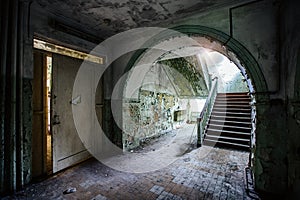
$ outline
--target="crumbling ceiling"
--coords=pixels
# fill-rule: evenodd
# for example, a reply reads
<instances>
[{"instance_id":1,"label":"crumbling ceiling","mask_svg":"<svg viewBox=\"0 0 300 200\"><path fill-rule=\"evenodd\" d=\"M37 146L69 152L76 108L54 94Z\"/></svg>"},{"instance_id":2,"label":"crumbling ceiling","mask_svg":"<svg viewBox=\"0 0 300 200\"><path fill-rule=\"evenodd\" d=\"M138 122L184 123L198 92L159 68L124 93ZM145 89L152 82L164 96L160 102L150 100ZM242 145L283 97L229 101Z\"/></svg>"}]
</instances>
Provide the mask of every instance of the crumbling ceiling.
<instances>
[{"instance_id":1,"label":"crumbling ceiling","mask_svg":"<svg viewBox=\"0 0 300 200\"><path fill-rule=\"evenodd\" d=\"M130 29L138 27L170 25L174 20L181 19L187 16L213 9L224 7L228 7L234 4L246 2L243 0L166 0L32 0L38 5L61 19L78 24L82 27L86 27L87 29L95 31L96 35L106 38L117 33Z\"/></svg>"}]
</instances>

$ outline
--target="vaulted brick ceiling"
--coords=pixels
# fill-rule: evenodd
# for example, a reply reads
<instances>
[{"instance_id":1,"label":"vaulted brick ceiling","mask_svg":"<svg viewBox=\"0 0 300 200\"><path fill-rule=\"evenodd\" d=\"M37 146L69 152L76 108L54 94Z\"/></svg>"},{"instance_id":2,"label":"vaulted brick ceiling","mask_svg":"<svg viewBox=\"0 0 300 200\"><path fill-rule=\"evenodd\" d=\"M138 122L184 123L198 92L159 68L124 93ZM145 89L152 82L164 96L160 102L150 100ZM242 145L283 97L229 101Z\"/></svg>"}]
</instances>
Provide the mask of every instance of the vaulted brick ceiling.
<instances>
[{"instance_id":1,"label":"vaulted brick ceiling","mask_svg":"<svg viewBox=\"0 0 300 200\"><path fill-rule=\"evenodd\" d=\"M67 20L72 21L100 33L103 38L113 35L119 32L138 27L170 25L172 22L197 13L216 8L230 6L237 3L245 2L245 0L33 0L43 8L49 11L49 12Z\"/></svg>"}]
</instances>

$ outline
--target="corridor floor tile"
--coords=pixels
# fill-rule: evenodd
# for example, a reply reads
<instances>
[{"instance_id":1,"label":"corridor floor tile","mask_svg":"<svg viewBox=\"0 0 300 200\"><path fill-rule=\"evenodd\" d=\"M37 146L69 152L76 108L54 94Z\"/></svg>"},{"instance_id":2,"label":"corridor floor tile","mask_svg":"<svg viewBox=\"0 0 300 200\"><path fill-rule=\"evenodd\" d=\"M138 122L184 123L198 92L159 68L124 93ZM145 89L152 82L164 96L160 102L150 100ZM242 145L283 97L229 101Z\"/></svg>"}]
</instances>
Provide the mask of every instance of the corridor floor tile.
<instances>
[{"instance_id":1,"label":"corridor floor tile","mask_svg":"<svg viewBox=\"0 0 300 200\"><path fill-rule=\"evenodd\" d=\"M188 153L180 157L173 163L162 169L151 172L143 173L133 173L121 172L110 168L93 159L87 161L57 174L41 182L31 184L15 194L3 199L63 199L112 200L116 199L125 200L142 199L146 200L151 199L167 199L174 200L197 199L242 199L246 200L251 199L246 193L244 183L244 170L248 163L249 154L245 152L228 150L204 146ZM62 193L69 188L76 188L75 192L66 195ZM206 156L203 156L203 151L208 152Z\"/></svg>"}]
</instances>

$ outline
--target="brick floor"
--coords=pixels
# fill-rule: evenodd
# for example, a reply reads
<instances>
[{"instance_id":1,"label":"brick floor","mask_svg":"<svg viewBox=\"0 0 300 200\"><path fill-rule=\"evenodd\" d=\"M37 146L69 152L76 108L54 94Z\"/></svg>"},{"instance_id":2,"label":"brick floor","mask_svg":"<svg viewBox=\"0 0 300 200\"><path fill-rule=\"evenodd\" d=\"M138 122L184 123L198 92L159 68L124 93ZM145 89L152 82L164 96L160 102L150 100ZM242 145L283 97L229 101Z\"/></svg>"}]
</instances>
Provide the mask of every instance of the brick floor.
<instances>
[{"instance_id":1,"label":"brick floor","mask_svg":"<svg viewBox=\"0 0 300 200\"><path fill-rule=\"evenodd\" d=\"M93 159L57 174L46 180L38 183L32 184L28 186L13 196L4 199L90 199L98 200L119 199L124 200L128 199L132 200L149 199L168 199L173 200L196 199L242 199L246 200L251 198L246 195L244 183L244 170L248 161L248 153L208 147L204 146L180 157L175 162L168 166L155 172L143 173L127 173L114 170L104 165ZM72 187L76 188L76 192L68 194L62 194L65 190ZM200 156L202 151L210 152L204 157Z\"/></svg>"}]
</instances>

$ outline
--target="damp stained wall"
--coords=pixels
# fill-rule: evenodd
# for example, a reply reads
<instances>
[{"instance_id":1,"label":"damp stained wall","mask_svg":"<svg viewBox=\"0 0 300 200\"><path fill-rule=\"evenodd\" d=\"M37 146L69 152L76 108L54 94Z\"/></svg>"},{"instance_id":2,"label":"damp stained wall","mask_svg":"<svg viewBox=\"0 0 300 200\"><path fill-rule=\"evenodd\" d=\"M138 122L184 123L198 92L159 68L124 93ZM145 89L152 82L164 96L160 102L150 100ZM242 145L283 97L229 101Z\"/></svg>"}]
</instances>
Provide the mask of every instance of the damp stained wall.
<instances>
[{"instance_id":1,"label":"damp stained wall","mask_svg":"<svg viewBox=\"0 0 300 200\"><path fill-rule=\"evenodd\" d=\"M207 87L203 78L203 73L195 61L195 57L187 57L183 58L178 58L160 61L152 66L142 68L147 71L138 75L144 74L141 81L131 80L135 77L135 71L140 72L139 67L132 69L131 76L128 77L126 86L124 90L126 94L130 88L136 88L137 95L127 97L123 99L123 139L124 149L129 150L138 146L143 139L154 137L176 128L178 124L187 122L196 121L196 116L200 113L204 103L196 100L200 99L204 99L208 92ZM191 104L196 106L191 109ZM198 71L201 71L202 75Z\"/></svg>"},{"instance_id":2,"label":"damp stained wall","mask_svg":"<svg viewBox=\"0 0 300 200\"><path fill-rule=\"evenodd\" d=\"M182 25L199 25L209 27L223 32L230 35L230 18L229 11L232 10L232 37L244 45L251 53L258 62L265 77L270 91L278 90L279 63L278 62L278 44L277 40L279 36L277 18L279 5L277 1L271 1L253 1L253 3L243 5L243 3L236 6L231 6L209 10L173 22L172 24L165 25L168 27L172 27Z\"/></svg>"},{"instance_id":3,"label":"damp stained wall","mask_svg":"<svg viewBox=\"0 0 300 200\"><path fill-rule=\"evenodd\" d=\"M123 118L124 122L123 135L123 141L126 149L128 150L136 147L140 145L140 141L144 139L158 136L164 132L169 131L173 129L173 112L175 105L176 99L174 95L163 93L157 93L155 90L151 91L144 90L140 92L140 99L138 103L131 102L127 103L123 103Z\"/></svg>"}]
</instances>

